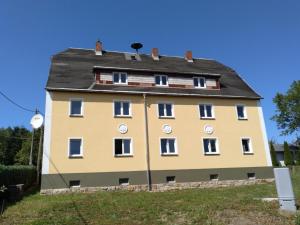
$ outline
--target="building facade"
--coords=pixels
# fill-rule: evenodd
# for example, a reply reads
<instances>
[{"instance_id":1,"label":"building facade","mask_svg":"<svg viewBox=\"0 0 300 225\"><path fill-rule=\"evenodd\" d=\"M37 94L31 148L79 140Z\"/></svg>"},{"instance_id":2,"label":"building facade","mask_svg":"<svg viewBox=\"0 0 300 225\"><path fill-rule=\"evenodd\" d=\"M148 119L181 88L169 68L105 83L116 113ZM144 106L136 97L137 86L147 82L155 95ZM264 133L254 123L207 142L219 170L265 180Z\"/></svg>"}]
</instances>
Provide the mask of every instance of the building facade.
<instances>
[{"instance_id":1,"label":"building facade","mask_svg":"<svg viewBox=\"0 0 300 225\"><path fill-rule=\"evenodd\" d=\"M154 48L150 54L141 54L103 51L101 42L97 42L95 50L89 49L68 49L53 56L49 77L46 88L46 105L44 147L42 173L42 190L65 189L72 187L121 187L139 185L149 189L156 185L171 184L181 184L198 182L251 180L272 178L273 175L264 121L260 101L261 97L252 90L239 76L235 71L214 60L195 59L189 50L184 57L171 57L158 55L158 49Z\"/></svg>"}]
</instances>

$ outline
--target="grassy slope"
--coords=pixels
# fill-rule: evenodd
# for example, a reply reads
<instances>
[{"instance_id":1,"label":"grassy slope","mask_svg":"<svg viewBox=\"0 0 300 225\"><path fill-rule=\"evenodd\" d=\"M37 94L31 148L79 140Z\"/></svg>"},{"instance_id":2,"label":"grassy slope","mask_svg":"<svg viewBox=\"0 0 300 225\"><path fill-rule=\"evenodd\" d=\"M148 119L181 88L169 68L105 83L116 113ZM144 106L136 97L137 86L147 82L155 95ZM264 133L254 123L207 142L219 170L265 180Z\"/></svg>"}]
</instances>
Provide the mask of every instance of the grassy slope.
<instances>
[{"instance_id":1,"label":"grassy slope","mask_svg":"<svg viewBox=\"0 0 300 225\"><path fill-rule=\"evenodd\" d=\"M148 224L150 225L159 224L236 224L240 225L247 224L271 224L273 225L294 224L294 217L280 215L277 210L278 206L276 202L270 203L254 200L254 198L265 197L276 197L276 192L274 184L262 184L249 186L225 188L205 189L195 189L155 193L141 192L100 192L88 194L68 194L52 196L41 196L37 193L31 195L25 198L20 202L7 208L2 218L0 218L0 224L73 224L108 224L121 225ZM294 188L298 201L298 205L300 202L300 170L293 177Z\"/></svg>"}]
</instances>

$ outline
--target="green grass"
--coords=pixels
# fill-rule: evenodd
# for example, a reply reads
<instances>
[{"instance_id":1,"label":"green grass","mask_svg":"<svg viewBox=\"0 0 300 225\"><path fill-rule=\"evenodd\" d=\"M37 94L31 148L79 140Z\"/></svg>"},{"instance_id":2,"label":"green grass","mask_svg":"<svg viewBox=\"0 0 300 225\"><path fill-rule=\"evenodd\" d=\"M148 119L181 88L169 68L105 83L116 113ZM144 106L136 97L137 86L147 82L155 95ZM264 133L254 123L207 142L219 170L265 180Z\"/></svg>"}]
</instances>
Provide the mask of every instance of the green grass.
<instances>
[{"instance_id":1,"label":"green grass","mask_svg":"<svg viewBox=\"0 0 300 225\"><path fill-rule=\"evenodd\" d=\"M262 197L276 197L276 192L274 184L261 184L255 185L238 187L205 189L194 189L164 192L130 192L124 191L88 193L65 194L50 196L42 196L38 193L34 193L25 197L22 201L8 207L3 215L0 219L0 224L6 225L9 224L41 224L45 225L66 224L78 225L85 224L103 224L124 225L147 224L151 225L162 224L168 224L172 225L179 224L230 224L234 225L253 224L273 225L294 224L296 220L295 216L287 215L281 215L278 211L278 202L264 202L254 199ZM297 197L298 204L300 204L300 169L293 174L294 191Z\"/></svg>"}]
</instances>

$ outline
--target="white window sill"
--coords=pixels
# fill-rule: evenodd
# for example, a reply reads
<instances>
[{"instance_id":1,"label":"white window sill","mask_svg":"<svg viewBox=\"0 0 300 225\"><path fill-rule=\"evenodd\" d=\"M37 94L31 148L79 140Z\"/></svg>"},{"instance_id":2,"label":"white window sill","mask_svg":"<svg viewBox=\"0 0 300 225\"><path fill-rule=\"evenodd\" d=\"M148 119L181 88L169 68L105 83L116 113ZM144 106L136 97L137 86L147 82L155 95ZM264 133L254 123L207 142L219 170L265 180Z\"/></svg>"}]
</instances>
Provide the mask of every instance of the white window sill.
<instances>
[{"instance_id":1,"label":"white window sill","mask_svg":"<svg viewBox=\"0 0 300 225\"><path fill-rule=\"evenodd\" d=\"M133 154L121 154L123 155L119 154L116 154L113 156L118 157L133 157Z\"/></svg>"},{"instance_id":2,"label":"white window sill","mask_svg":"<svg viewBox=\"0 0 300 225\"><path fill-rule=\"evenodd\" d=\"M130 115L114 115L114 118L132 118L132 116Z\"/></svg>"},{"instance_id":3,"label":"white window sill","mask_svg":"<svg viewBox=\"0 0 300 225\"><path fill-rule=\"evenodd\" d=\"M159 119L175 119L175 117L173 116L159 116Z\"/></svg>"},{"instance_id":4,"label":"white window sill","mask_svg":"<svg viewBox=\"0 0 300 225\"><path fill-rule=\"evenodd\" d=\"M69 158L83 158L83 155L69 155Z\"/></svg>"},{"instance_id":5,"label":"white window sill","mask_svg":"<svg viewBox=\"0 0 300 225\"><path fill-rule=\"evenodd\" d=\"M221 154L217 152L215 153L203 153L206 155L219 155Z\"/></svg>"},{"instance_id":6,"label":"white window sill","mask_svg":"<svg viewBox=\"0 0 300 225\"><path fill-rule=\"evenodd\" d=\"M248 118L238 118L238 120L248 120Z\"/></svg>"},{"instance_id":7,"label":"white window sill","mask_svg":"<svg viewBox=\"0 0 300 225\"><path fill-rule=\"evenodd\" d=\"M178 153L161 153L161 156L178 156Z\"/></svg>"},{"instance_id":8,"label":"white window sill","mask_svg":"<svg viewBox=\"0 0 300 225\"><path fill-rule=\"evenodd\" d=\"M83 115L81 114L71 114L68 116L73 117L83 117Z\"/></svg>"},{"instance_id":9,"label":"white window sill","mask_svg":"<svg viewBox=\"0 0 300 225\"><path fill-rule=\"evenodd\" d=\"M169 87L169 85L157 85L156 83L155 87Z\"/></svg>"},{"instance_id":10,"label":"white window sill","mask_svg":"<svg viewBox=\"0 0 300 225\"><path fill-rule=\"evenodd\" d=\"M115 85L128 85L128 83L112 83Z\"/></svg>"},{"instance_id":11,"label":"white window sill","mask_svg":"<svg viewBox=\"0 0 300 225\"><path fill-rule=\"evenodd\" d=\"M254 153L252 152L243 152L244 155L254 155Z\"/></svg>"},{"instance_id":12,"label":"white window sill","mask_svg":"<svg viewBox=\"0 0 300 225\"><path fill-rule=\"evenodd\" d=\"M206 89L206 87L198 87L194 86L194 88L199 89Z\"/></svg>"},{"instance_id":13,"label":"white window sill","mask_svg":"<svg viewBox=\"0 0 300 225\"><path fill-rule=\"evenodd\" d=\"M205 120L215 120L215 117L200 117L200 119Z\"/></svg>"}]
</instances>

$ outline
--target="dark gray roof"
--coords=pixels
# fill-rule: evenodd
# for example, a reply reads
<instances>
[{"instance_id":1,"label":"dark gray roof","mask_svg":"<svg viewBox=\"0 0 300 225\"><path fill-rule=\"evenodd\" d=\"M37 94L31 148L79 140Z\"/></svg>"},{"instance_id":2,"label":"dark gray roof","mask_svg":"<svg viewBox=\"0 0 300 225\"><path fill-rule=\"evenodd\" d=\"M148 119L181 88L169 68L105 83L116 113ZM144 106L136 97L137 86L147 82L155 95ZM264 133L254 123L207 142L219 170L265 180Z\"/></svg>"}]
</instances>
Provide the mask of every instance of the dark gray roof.
<instances>
[{"instance_id":1,"label":"dark gray roof","mask_svg":"<svg viewBox=\"0 0 300 225\"><path fill-rule=\"evenodd\" d=\"M76 49L70 48L53 56L48 80L46 88L49 90L64 90L116 92L149 93L158 94L195 95L231 97L250 98L257 99L261 98L255 91L248 86L234 70L214 60L200 59L194 59L194 63L189 63L183 58L178 57L160 56L160 61L154 61L151 56L144 54L140 54L141 61L133 61L125 59L124 53L118 52L112 52L104 51L102 56L95 55L94 50L84 49ZM149 71L155 73L159 72L173 75L191 76L197 74L203 74L207 76L220 77L221 90L182 89L182 88L139 87L129 86L103 85L94 85L94 67L106 69L112 68L136 71Z\"/></svg>"},{"instance_id":2,"label":"dark gray roof","mask_svg":"<svg viewBox=\"0 0 300 225\"><path fill-rule=\"evenodd\" d=\"M274 147L275 152L284 152L284 149L283 144L275 144L273 145ZM292 151L297 151L299 150L297 146L295 145L289 145L289 149Z\"/></svg>"}]
</instances>

